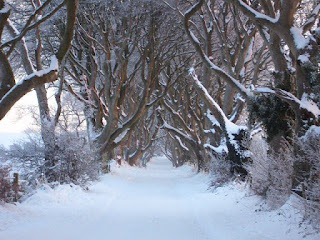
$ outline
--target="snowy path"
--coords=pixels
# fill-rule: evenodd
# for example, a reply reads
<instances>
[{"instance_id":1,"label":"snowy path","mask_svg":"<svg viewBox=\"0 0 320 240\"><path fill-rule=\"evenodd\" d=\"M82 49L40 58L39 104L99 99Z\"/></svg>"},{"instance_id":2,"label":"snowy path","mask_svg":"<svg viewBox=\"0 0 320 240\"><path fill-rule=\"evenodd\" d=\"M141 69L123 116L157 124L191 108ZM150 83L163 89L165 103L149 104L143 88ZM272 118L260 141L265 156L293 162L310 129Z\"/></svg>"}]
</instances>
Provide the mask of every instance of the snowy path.
<instances>
[{"instance_id":1,"label":"snowy path","mask_svg":"<svg viewBox=\"0 0 320 240\"><path fill-rule=\"evenodd\" d=\"M201 174L195 174L188 165L177 169L172 167L170 162L164 158L154 158L146 169L139 169L126 166L121 168L115 168L112 174L106 175L98 182L92 185L89 191L84 191L77 187L62 186L54 190L48 189L41 190L26 201L16 206L8 205L0 208L0 240L107 240L206 240L232 240L266 240L270 239L289 240L302 239L304 235L298 234L302 229L297 228L296 224L291 223L277 212L255 212L259 207L257 198L245 197L245 190L240 190L235 185L222 188L213 193L207 190L209 178ZM303 239L318 239L313 236L308 236ZM292 221L297 219L291 216ZM285 215L291 214L289 210Z\"/></svg>"}]
</instances>

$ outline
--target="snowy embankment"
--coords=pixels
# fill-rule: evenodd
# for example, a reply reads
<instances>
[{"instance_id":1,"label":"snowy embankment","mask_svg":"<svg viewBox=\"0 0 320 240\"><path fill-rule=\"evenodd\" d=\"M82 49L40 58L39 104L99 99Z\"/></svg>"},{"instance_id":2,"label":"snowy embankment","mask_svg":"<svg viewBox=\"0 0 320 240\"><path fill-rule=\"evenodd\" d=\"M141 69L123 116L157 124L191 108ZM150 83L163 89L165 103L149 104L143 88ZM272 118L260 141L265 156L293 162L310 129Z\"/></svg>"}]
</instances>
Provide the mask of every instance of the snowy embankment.
<instances>
[{"instance_id":1,"label":"snowy embankment","mask_svg":"<svg viewBox=\"0 0 320 240\"><path fill-rule=\"evenodd\" d=\"M196 240L213 239L220 240L231 239L260 240L271 239L288 240L303 239L305 229L298 227L299 216L288 203L282 209L272 212L261 210L261 202L257 197L248 196L248 192L242 184L235 183L225 187L220 188L213 192L207 189L210 180L208 176L201 174L195 174L189 165L174 169L166 158L154 158L146 169L133 168L128 166L119 168L114 166L112 174L103 176L100 181L91 185L89 190L85 191L76 186L61 186L53 190L49 188L42 189L21 204L0 206L0 240L85 240L90 239L97 240L104 239L119 240L123 239L141 240L145 239L162 240ZM317 235L307 235L304 239L320 239Z\"/></svg>"}]
</instances>

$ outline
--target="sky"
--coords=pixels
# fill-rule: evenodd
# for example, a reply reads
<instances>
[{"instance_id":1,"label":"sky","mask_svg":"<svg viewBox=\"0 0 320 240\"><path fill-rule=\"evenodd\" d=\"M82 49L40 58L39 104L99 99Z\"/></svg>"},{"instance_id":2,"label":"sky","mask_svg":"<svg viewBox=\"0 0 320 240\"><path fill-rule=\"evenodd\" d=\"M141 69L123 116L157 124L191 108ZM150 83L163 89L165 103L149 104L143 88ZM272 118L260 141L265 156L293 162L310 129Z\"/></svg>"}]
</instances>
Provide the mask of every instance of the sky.
<instances>
[{"instance_id":1,"label":"sky","mask_svg":"<svg viewBox=\"0 0 320 240\"><path fill-rule=\"evenodd\" d=\"M33 120L31 116L31 112L26 108L30 106L36 106L37 103L35 91L31 91L18 101L2 120L0 122L0 144L7 146L7 147L15 141L21 139L24 135L24 131L28 129L32 124Z\"/></svg>"}]
</instances>

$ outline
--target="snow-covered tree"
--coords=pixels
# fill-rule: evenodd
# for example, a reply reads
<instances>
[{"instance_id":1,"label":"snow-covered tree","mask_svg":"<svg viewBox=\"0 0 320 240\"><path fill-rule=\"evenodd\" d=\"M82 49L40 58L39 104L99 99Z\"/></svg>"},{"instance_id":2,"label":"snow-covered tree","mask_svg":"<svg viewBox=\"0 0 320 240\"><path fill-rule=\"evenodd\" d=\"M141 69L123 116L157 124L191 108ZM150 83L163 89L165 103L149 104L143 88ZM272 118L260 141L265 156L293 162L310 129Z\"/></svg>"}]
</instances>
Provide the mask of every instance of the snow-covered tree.
<instances>
[{"instance_id":1,"label":"snow-covered tree","mask_svg":"<svg viewBox=\"0 0 320 240\"><path fill-rule=\"evenodd\" d=\"M136 1L114 2L96 1L91 4L86 2L80 5L81 9L74 44L69 59L70 68L66 69L73 81L68 83L69 90L85 105L84 109L89 137L97 152L99 159L104 157L108 162L113 156L114 150L134 135L132 131L139 131L139 128L143 127L142 122L151 122L148 118L152 116L153 109L157 106L164 95L172 85L170 77L163 76L163 72L170 68L170 61L177 51L179 42L175 40L180 36L175 35L176 26L170 20L171 16L159 4L146 1Z\"/></svg>"},{"instance_id":2,"label":"snow-covered tree","mask_svg":"<svg viewBox=\"0 0 320 240\"><path fill-rule=\"evenodd\" d=\"M48 98L44 83L55 82L59 77L59 70L65 56L70 48L75 26L77 10L79 1L63 1L58 4L50 0L43 2L38 0L29 2L21 1L16 1L11 3L4 1L0 1L2 19L1 17L1 35L4 40L0 46L2 66L6 68L0 73L5 74L1 79L0 112L0 119L2 119L10 109L18 100L32 89L36 90L38 101L40 114L42 138L45 145L45 149L46 166L45 175L49 181L55 180L55 176L51 171L54 167L55 129L60 113L59 108L54 116L51 115L48 103ZM47 56L43 50L43 37L49 33L43 30L42 25L52 19L65 5L66 9L62 15L65 19L65 24L62 31L62 34L54 39L54 43L49 42L52 48L51 53L51 62L50 64L43 58ZM24 70L23 79L19 82L15 81L18 76L14 76L9 57L15 49L18 51ZM37 44L27 44L26 39L32 40ZM22 16L18 10L21 7L26 15ZM30 47L34 49L34 55L30 52ZM7 29L7 33L2 32L5 26ZM44 65L49 65L48 67L44 67ZM58 93L57 98L60 98Z\"/></svg>"}]
</instances>

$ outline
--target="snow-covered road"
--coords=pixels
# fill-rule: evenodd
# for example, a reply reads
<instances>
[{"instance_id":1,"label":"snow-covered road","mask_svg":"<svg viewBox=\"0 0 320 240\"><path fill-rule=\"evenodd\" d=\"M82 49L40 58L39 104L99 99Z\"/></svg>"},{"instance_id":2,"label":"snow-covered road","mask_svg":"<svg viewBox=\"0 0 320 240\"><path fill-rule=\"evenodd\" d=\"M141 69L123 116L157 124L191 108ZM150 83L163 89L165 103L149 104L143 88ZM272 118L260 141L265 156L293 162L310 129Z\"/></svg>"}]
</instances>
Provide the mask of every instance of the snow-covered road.
<instances>
[{"instance_id":1,"label":"snow-covered road","mask_svg":"<svg viewBox=\"0 0 320 240\"><path fill-rule=\"evenodd\" d=\"M275 212L255 211L260 208L258 198L246 196L247 191L236 184L221 188L213 192L207 190L209 177L202 174L195 174L189 166L174 168L166 158L160 157L153 159L146 169L134 168L127 166L119 168L115 167L112 173L102 177L100 181L90 186L90 191L84 191L78 187L61 186L54 190L47 188L41 190L21 204L0 206L0 240L135 240L232 240L264 240L271 239L287 240L303 239L302 230L297 227L295 213L288 207ZM305 239L317 239L317 237L308 235Z\"/></svg>"}]
</instances>

